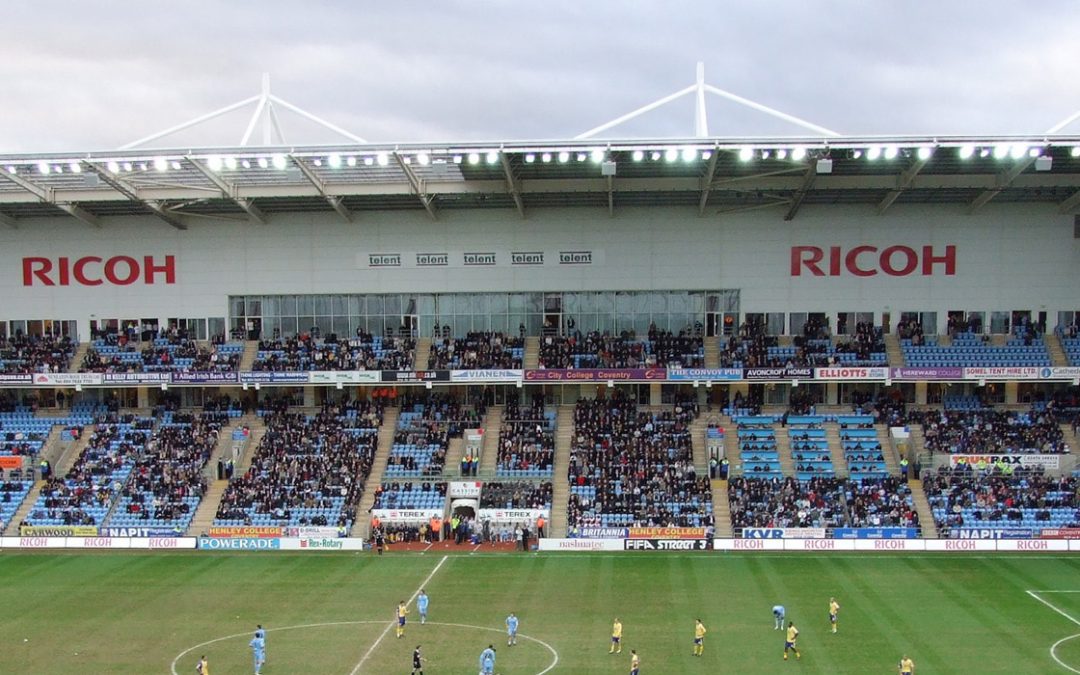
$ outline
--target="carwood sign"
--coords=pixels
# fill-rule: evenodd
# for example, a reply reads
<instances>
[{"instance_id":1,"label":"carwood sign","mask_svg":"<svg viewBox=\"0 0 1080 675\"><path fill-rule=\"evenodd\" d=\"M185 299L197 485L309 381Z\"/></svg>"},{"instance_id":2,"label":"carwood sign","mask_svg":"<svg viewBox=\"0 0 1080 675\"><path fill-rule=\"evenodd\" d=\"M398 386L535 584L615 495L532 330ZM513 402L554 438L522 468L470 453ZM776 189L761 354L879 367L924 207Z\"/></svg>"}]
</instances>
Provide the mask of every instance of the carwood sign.
<instances>
[{"instance_id":1,"label":"carwood sign","mask_svg":"<svg viewBox=\"0 0 1080 675\"><path fill-rule=\"evenodd\" d=\"M882 274L890 276L908 276L918 272L923 276L931 276L940 272L945 276L954 276L956 272L956 245L946 245L943 252L937 253L931 245L922 246L920 251L906 245L894 245L881 249L871 245L859 245L845 249L841 246L831 246L826 249L818 246L791 246L790 267L790 276L797 277L803 275L804 271L811 276L826 276L835 277L847 274L858 277L870 277Z\"/></svg>"},{"instance_id":2,"label":"carwood sign","mask_svg":"<svg viewBox=\"0 0 1080 675\"><path fill-rule=\"evenodd\" d=\"M160 261L149 255L138 258L126 255L108 257L86 256L74 259L67 257L50 258L34 256L22 258L22 277L24 286L69 286L73 285L92 286L108 285L121 286L133 285L139 281L149 286L159 282L169 285L176 284L176 263L174 255L167 255Z\"/></svg>"}]
</instances>

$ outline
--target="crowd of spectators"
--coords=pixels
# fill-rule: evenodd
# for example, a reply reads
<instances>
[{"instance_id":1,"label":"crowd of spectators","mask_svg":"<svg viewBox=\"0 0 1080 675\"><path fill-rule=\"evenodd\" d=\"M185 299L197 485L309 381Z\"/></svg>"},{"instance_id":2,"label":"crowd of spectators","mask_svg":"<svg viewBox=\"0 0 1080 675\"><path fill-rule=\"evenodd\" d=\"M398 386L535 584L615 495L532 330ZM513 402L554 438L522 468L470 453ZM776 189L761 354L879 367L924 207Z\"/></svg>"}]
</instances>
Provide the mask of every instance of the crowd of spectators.
<instances>
[{"instance_id":1,"label":"crowd of spectators","mask_svg":"<svg viewBox=\"0 0 1080 675\"><path fill-rule=\"evenodd\" d=\"M843 501L840 497L842 481L834 477L816 477L807 481L799 481L792 477L769 479L736 477L729 482L728 492L732 525L736 531L746 528L816 528L840 526L844 522Z\"/></svg>"},{"instance_id":2,"label":"crowd of spectators","mask_svg":"<svg viewBox=\"0 0 1080 675\"><path fill-rule=\"evenodd\" d=\"M968 454L1023 453L1052 454L1068 452L1057 418L1051 409L1033 409L1027 412L1009 411L999 411L989 407L975 410L954 411L942 410L926 411L919 416L923 424L926 449L932 453Z\"/></svg>"},{"instance_id":3,"label":"crowd of spectators","mask_svg":"<svg viewBox=\"0 0 1080 675\"><path fill-rule=\"evenodd\" d=\"M11 374L34 373L50 373L67 372L76 346L70 338L48 333L40 335L29 335L17 330L15 334L0 340L0 373Z\"/></svg>"},{"instance_id":4,"label":"crowd of spectators","mask_svg":"<svg viewBox=\"0 0 1080 675\"><path fill-rule=\"evenodd\" d=\"M268 413L265 417L267 431L255 452L250 468L243 476L229 483L218 510L217 519L251 524L256 518L282 524L350 527L367 477L371 470L377 442L377 428L382 419L382 410L373 403L360 401L350 404L329 404L313 417L287 410Z\"/></svg>"},{"instance_id":5,"label":"crowd of spectators","mask_svg":"<svg viewBox=\"0 0 1080 675\"><path fill-rule=\"evenodd\" d=\"M639 339L633 331L624 331L617 335L608 332L592 331L584 334L577 330L565 337L547 333L541 338L539 356L540 368L561 369L584 368L685 368L704 367L704 345L700 330L688 328L676 333L660 330L652 323L644 340Z\"/></svg>"},{"instance_id":6,"label":"crowd of spectators","mask_svg":"<svg viewBox=\"0 0 1080 675\"><path fill-rule=\"evenodd\" d=\"M690 426L693 420L693 410L679 406L671 411L656 413L638 411L636 404L627 398L617 396L610 399L580 400L575 409L575 436L571 451L568 474L571 490L568 508L568 524L573 527L612 526L670 526L703 527L712 525L712 502L708 476L697 477L693 462Z\"/></svg>"},{"instance_id":7,"label":"crowd of spectators","mask_svg":"<svg viewBox=\"0 0 1080 675\"><path fill-rule=\"evenodd\" d=\"M748 320L741 324L737 334L730 336L726 342L722 341L719 356L720 366L724 368L739 367L759 367L772 365L772 359L768 356L769 349L778 346L778 340L776 336L767 334L765 322Z\"/></svg>"},{"instance_id":8,"label":"crowd of spectators","mask_svg":"<svg viewBox=\"0 0 1080 675\"><path fill-rule=\"evenodd\" d=\"M1040 469L1017 469L994 467L979 470L967 464L952 468L943 467L934 472L924 471L923 485L941 537L949 537L954 529L996 527L1028 527L1040 525L1047 527L1080 527L1080 479L1073 477L1053 477L1044 475Z\"/></svg>"},{"instance_id":9,"label":"crowd of spectators","mask_svg":"<svg viewBox=\"0 0 1080 675\"><path fill-rule=\"evenodd\" d=\"M905 481L894 477L888 477L876 480L850 481L846 483L846 502L849 527L857 528L874 527L900 527L919 528L919 518L914 506L910 489Z\"/></svg>"},{"instance_id":10,"label":"crowd of spectators","mask_svg":"<svg viewBox=\"0 0 1080 675\"><path fill-rule=\"evenodd\" d=\"M526 481L500 482L494 481L484 483L481 493L480 509L512 509L516 510L535 509L550 509L553 495L552 483L547 481L538 483Z\"/></svg>"},{"instance_id":11,"label":"crowd of spectators","mask_svg":"<svg viewBox=\"0 0 1080 675\"><path fill-rule=\"evenodd\" d=\"M516 401L510 401L504 408L499 438L498 454L496 459L497 471L500 475L512 470L539 469L550 474L554 464L555 442L553 423L546 415L544 397L542 393L533 395L532 403L523 405Z\"/></svg>"},{"instance_id":12,"label":"crowd of spectators","mask_svg":"<svg viewBox=\"0 0 1080 675\"><path fill-rule=\"evenodd\" d=\"M356 337L341 341L336 335L330 335L323 339L316 338L310 333L283 339L264 340L259 342L257 355L252 367L255 371L364 370L407 370L412 369L415 357L416 339L411 337L377 337L358 329Z\"/></svg>"},{"instance_id":13,"label":"crowd of spectators","mask_svg":"<svg viewBox=\"0 0 1080 675\"><path fill-rule=\"evenodd\" d=\"M373 509L420 509L437 508L441 510L446 497L448 484L444 482L429 482L419 483L394 481L382 483L376 490Z\"/></svg>"},{"instance_id":14,"label":"crowd of spectators","mask_svg":"<svg viewBox=\"0 0 1080 675\"><path fill-rule=\"evenodd\" d=\"M499 332L470 332L463 338L439 338L433 339L427 365L428 369L464 369L468 370L481 369L521 369L524 355L524 339Z\"/></svg>"},{"instance_id":15,"label":"crowd of spectators","mask_svg":"<svg viewBox=\"0 0 1080 675\"><path fill-rule=\"evenodd\" d=\"M899 388L890 388L875 395L874 392L854 390L851 395L851 403L853 411L858 414L873 416L875 424L881 423L891 426L905 426L909 421L907 405Z\"/></svg>"},{"instance_id":16,"label":"crowd of spectators","mask_svg":"<svg viewBox=\"0 0 1080 675\"><path fill-rule=\"evenodd\" d=\"M444 394L434 394L420 396L409 393L402 398L402 409L387 466L387 476L437 476L443 473L450 440L462 436L466 428L482 428L486 406L481 398L470 404L455 396Z\"/></svg>"},{"instance_id":17,"label":"crowd of spectators","mask_svg":"<svg viewBox=\"0 0 1080 675\"><path fill-rule=\"evenodd\" d=\"M901 319L897 324L897 334L901 340L907 339L911 341L912 346L921 346L925 345L925 337L921 322L914 319Z\"/></svg>"}]
</instances>

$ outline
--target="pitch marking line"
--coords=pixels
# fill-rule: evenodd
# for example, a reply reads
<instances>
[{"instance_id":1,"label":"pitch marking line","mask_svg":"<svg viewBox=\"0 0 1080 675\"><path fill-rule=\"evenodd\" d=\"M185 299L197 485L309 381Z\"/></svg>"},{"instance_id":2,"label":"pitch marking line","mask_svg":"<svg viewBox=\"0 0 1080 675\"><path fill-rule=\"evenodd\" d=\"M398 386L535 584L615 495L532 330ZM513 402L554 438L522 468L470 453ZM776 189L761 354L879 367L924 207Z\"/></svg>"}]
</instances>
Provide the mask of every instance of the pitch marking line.
<instances>
[{"instance_id":1,"label":"pitch marking line","mask_svg":"<svg viewBox=\"0 0 1080 675\"><path fill-rule=\"evenodd\" d=\"M349 675L357 675L361 668L395 624L395 621L388 622L384 630L351 671ZM449 556L445 554L425 580L417 588L406 604L407 607L412 604L422 589L426 587L431 580L447 560Z\"/></svg>"},{"instance_id":2,"label":"pitch marking line","mask_svg":"<svg viewBox=\"0 0 1080 675\"><path fill-rule=\"evenodd\" d=\"M361 620L353 621L326 622L282 627L267 629L266 632L276 632L334 626L374 624L383 624L384 620ZM193 646L178 654L172 662L170 667L172 675L178 675L177 665L180 660L189 654L209 645L237 638L245 638L250 635L251 631L244 632L212 639ZM545 675L554 669L559 663L559 654L551 645L544 641L519 632L517 637L541 645L551 653L552 661L547 667L535 675ZM424 625L445 626L486 631L503 634L503 629L455 623L434 622L430 621Z\"/></svg>"},{"instance_id":3,"label":"pitch marking line","mask_svg":"<svg viewBox=\"0 0 1080 675\"><path fill-rule=\"evenodd\" d=\"M1043 598L1038 595L1040 593L1074 593L1079 591L1033 591L1029 590L1025 592L1033 598L1078 626L1080 626L1080 621ZM1069 641L1080 637L1080 633L1065 637L1058 641L1051 646L1050 651L1051 657L1063 668L1079 675L1080 675L1080 670L1065 663L1057 656L1057 650L1059 646Z\"/></svg>"}]
</instances>

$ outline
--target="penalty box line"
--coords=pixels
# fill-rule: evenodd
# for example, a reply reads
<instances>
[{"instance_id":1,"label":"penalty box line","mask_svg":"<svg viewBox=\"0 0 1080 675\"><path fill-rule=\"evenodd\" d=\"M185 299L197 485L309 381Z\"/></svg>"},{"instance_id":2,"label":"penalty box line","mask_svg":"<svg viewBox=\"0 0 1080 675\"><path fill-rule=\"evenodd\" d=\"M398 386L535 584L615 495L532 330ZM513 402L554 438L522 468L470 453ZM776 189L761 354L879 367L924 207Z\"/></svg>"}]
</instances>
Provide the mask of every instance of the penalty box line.
<instances>
[{"instance_id":1,"label":"penalty box line","mask_svg":"<svg viewBox=\"0 0 1080 675\"><path fill-rule=\"evenodd\" d=\"M390 621L376 640L368 649L354 668L350 671L350 675L357 675L364 664L370 657L394 625L395 621ZM421 590L427 586L435 575L447 560L449 556L445 554L428 576L417 588L407 602L407 606L412 604L419 594Z\"/></svg>"},{"instance_id":2,"label":"penalty box line","mask_svg":"<svg viewBox=\"0 0 1080 675\"><path fill-rule=\"evenodd\" d=\"M1080 620L1079 620L1040 596L1039 593L1074 593L1079 591L1066 590L1062 591L1054 591L1050 590L1042 591L1036 591L1029 590L1025 591L1028 595L1079 627L1080 625ZM1080 637L1080 633L1060 639L1050 647L1050 654L1053 660L1063 668L1079 675L1080 675L1080 670L1067 664L1058 657L1056 652L1058 647L1065 642Z\"/></svg>"}]
</instances>

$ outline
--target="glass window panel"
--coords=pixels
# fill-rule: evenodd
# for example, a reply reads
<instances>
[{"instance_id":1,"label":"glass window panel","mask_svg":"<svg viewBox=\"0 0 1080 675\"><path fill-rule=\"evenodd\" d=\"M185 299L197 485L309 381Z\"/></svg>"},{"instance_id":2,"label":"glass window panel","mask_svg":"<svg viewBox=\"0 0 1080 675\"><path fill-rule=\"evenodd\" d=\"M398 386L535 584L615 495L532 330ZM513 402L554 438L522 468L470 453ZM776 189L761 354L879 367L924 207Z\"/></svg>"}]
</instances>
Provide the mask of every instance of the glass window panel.
<instances>
[{"instance_id":1,"label":"glass window panel","mask_svg":"<svg viewBox=\"0 0 1080 675\"><path fill-rule=\"evenodd\" d=\"M264 299L263 312L263 316L268 317L279 316L280 314L281 304L279 296L268 296Z\"/></svg>"},{"instance_id":2,"label":"glass window panel","mask_svg":"<svg viewBox=\"0 0 1080 675\"><path fill-rule=\"evenodd\" d=\"M615 294L610 292L600 292L595 295L594 299L596 303L596 310L598 314L611 316L615 310Z\"/></svg>"},{"instance_id":3,"label":"glass window panel","mask_svg":"<svg viewBox=\"0 0 1080 675\"><path fill-rule=\"evenodd\" d=\"M614 300L614 306L615 314L619 317L633 314L635 298L627 293L616 293Z\"/></svg>"},{"instance_id":4,"label":"glass window panel","mask_svg":"<svg viewBox=\"0 0 1080 675\"><path fill-rule=\"evenodd\" d=\"M768 313L766 316L768 334L775 335L780 335L784 333L784 325L785 315L782 313Z\"/></svg>"},{"instance_id":5,"label":"glass window panel","mask_svg":"<svg viewBox=\"0 0 1080 675\"><path fill-rule=\"evenodd\" d=\"M332 313L336 316L347 316L349 312L348 300L348 296L342 295L332 296Z\"/></svg>"},{"instance_id":6,"label":"glass window panel","mask_svg":"<svg viewBox=\"0 0 1080 675\"><path fill-rule=\"evenodd\" d=\"M526 311L528 307L527 294L513 293L508 296L509 312L523 315Z\"/></svg>"},{"instance_id":7,"label":"glass window panel","mask_svg":"<svg viewBox=\"0 0 1080 675\"><path fill-rule=\"evenodd\" d=\"M456 307L456 300L454 295L440 295L438 298L438 316L451 316L455 313Z\"/></svg>"},{"instance_id":8,"label":"glass window panel","mask_svg":"<svg viewBox=\"0 0 1080 675\"><path fill-rule=\"evenodd\" d=\"M297 315L314 315L314 300L312 296L308 295L302 295L297 297Z\"/></svg>"},{"instance_id":9,"label":"glass window panel","mask_svg":"<svg viewBox=\"0 0 1080 675\"><path fill-rule=\"evenodd\" d=\"M340 338L344 338L351 335L350 330L349 321L347 317L335 316L332 321L333 331Z\"/></svg>"},{"instance_id":10,"label":"glass window panel","mask_svg":"<svg viewBox=\"0 0 1080 675\"><path fill-rule=\"evenodd\" d=\"M247 316L261 316L261 298L257 297L247 297L246 308Z\"/></svg>"},{"instance_id":11,"label":"glass window panel","mask_svg":"<svg viewBox=\"0 0 1080 675\"><path fill-rule=\"evenodd\" d=\"M384 303L383 302L383 296L377 295L371 295L366 297L366 309L365 316L372 317L383 314Z\"/></svg>"},{"instance_id":12,"label":"glass window panel","mask_svg":"<svg viewBox=\"0 0 1080 675\"><path fill-rule=\"evenodd\" d=\"M571 316L579 314L581 310L580 305L580 295L584 295L586 294L566 293L563 296L563 309L564 313Z\"/></svg>"},{"instance_id":13,"label":"glass window panel","mask_svg":"<svg viewBox=\"0 0 1080 675\"><path fill-rule=\"evenodd\" d=\"M325 295L314 296L314 313L317 315L321 315L328 316L332 313L331 296Z\"/></svg>"},{"instance_id":14,"label":"glass window panel","mask_svg":"<svg viewBox=\"0 0 1080 675\"><path fill-rule=\"evenodd\" d=\"M230 313L232 317L237 318L243 317L246 315L245 310L245 301L243 297L232 297L230 304Z\"/></svg>"},{"instance_id":15,"label":"glass window panel","mask_svg":"<svg viewBox=\"0 0 1080 675\"><path fill-rule=\"evenodd\" d=\"M351 317L359 317L366 314L366 302L364 296L355 295L351 296L348 296L348 315Z\"/></svg>"},{"instance_id":16,"label":"glass window panel","mask_svg":"<svg viewBox=\"0 0 1080 675\"><path fill-rule=\"evenodd\" d=\"M417 297L417 313L423 316L434 316L436 309L435 295L421 295Z\"/></svg>"},{"instance_id":17,"label":"glass window panel","mask_svg":"<svg viewBox=\"0 0 1080 675\"><path fill-rule=\"evenodd\" d=\"M596 293L579 293L577 296L579 307L577 311L582 314L594 314L597 310Z\"/></svg>"},{"instance_id":18,"label":"glass window panel","mask_svg":"<svg viewBox=\"0 0 1080 675\"><path fill-rule=\"evenodd\" d=\"M538 315L543 314L544 308L544 293L530 293L526 295L526 308L529 313Z\"/></svg>"}]
</instances>

